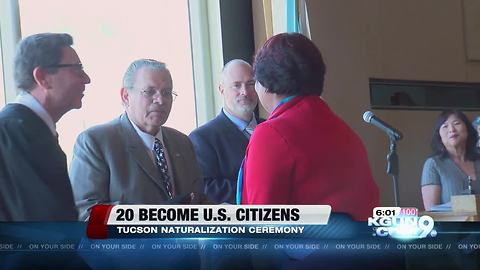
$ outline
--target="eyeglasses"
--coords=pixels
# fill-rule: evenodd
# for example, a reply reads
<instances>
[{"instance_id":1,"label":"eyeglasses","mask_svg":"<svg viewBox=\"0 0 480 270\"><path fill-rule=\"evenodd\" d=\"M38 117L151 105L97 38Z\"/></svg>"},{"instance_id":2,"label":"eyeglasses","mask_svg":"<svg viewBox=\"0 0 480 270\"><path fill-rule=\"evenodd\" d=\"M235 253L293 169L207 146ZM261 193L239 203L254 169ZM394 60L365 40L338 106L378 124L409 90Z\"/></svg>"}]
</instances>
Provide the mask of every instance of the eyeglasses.
<instances>
[{"instance_id":1,"label":"eyeglasses","mask_svg":"<svg viewBox=\"0 0 480 270\"><path fill-rule=\"evenodd\" d=\"M45 68L58 68L73 67L78 70L83 70L83 64L81 63L73 63L71 64L57 64L53 65L45 66Z\"/></svg>"},{"instance_id":2,"label":"eyeglasses","mask_svg":"<svg viewBox=\"0 0 480 270\"><path fill-rule=\"evenodd\" d=\"M152 99L157 98L160 96L163 98L175 100L178 95L178 94L171 89L163 89L145 88L147 89L140 90L140 91L145 98L149 98Z\"/></svg>"},{"instance_id":3,"label":"eyeglasses","mask_svg":"<svg viewBox=\"0 0 480 270\"><path fill-rule=\"evenodd\" d=\"M242 89L242 86L244 86L246 90L254 90L255 86L255 81L253 80L242 83L244 82L234 82L230 87L235 90L238 91Z\"/></svg>"},{"instance_id":4,"label":"eyeglasses","mask_svg":"<svg viewBox=\"0 0 480 270\"><path fill-rule=\"evenodd\" d=\"M83 64L81 63L77 63L73 64L57 64L44 67L47 68L66 68L70 67L74 69L75 71L79 72L83 71Z\"/></svg>"}]
</instances>

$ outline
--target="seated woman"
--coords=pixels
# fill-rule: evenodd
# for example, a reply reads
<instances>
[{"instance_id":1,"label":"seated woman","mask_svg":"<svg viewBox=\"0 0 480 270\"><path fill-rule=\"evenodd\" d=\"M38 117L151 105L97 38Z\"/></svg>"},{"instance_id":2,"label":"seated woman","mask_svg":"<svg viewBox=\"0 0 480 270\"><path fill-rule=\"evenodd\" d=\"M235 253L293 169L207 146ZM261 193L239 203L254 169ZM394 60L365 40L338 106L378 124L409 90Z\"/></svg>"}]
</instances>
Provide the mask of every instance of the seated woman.
<instances>
[{"instance_id":1,"label":"seated woman","mask_svg":"<svg viewBox=\"0 0 480 270\"><path fill-rule=\"evenodd\" d=\"M372 215L372 209L379 204L379 193L371 173L366 150L361 140L347 124L334 113L320 96L323 90L325 66L320 52L313 42L301 34L293 33L283 33L272 37L264 44L255 56L254 71L256 82L255 89L263 106L270 114L268 120L257 126L249 143L243 169L239 176L237 200L241 200L241 204L322 204L331 205L332 211L346 213L357 220L365 220Z\"/></svg>"},{"instance_id":2,"label":"seated woman","mask_svg":"<svg viewBox=\"0 0 480 270\"><path fill-rule=\"evenodd\" d=\"M432 156L426 160L423 170L421 182L423 203L426 210L430 210L432 206L445 203L450 202L452 195L468 194L470 185L473 191L480 191L480 185L478 180L480 176L480 156L477 151L476 145L477 139L477 132L471 125L469 120L465 114L456 110L446 110L441 113L437 119L431 144L433 152Z\"/></svg>"}]
</instances>

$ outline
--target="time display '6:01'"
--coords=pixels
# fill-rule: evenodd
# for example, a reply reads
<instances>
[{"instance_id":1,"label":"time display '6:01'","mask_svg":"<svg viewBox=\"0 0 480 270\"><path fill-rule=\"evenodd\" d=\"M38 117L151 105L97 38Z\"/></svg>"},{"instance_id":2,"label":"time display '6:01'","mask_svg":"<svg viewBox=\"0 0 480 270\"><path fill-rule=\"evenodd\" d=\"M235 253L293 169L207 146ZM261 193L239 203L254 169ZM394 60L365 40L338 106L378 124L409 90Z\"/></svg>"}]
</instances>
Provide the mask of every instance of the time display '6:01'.
<instances>
[{"instance_id":1,"label":"time display '6:01'","mask_svg":"<svg viewBox=\"0 0 480 270\"><path fill-rule=\"evenodd\" d=\"M400 213L401 208L399 207L375 207L373 210L373 217L393 217L399 215Z\"/></svg>"}]
</instances>

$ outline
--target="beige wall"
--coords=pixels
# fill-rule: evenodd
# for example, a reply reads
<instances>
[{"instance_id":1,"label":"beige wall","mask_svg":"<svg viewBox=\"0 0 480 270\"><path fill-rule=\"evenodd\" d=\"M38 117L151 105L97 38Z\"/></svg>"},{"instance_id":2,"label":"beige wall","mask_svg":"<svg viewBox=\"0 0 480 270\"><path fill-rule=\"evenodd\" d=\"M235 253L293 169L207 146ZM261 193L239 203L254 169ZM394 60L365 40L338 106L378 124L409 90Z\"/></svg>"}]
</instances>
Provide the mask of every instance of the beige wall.
<instances>
[{"instance_id":1,"label":"beige wall","mask_svg":"<svg viewBox=\"0 0 480 270\"><path fill-rule=\"evenodd\" d=\"M362 113L369 108L368 77L399 79L480 82L480 62L466 61L464 32L463 1L441 0L404 0L400 1L368 0L309 0L308 9L312 38L319 47L325 59L327 67L327 73L324 97L330 105L362 138L367 148L374 176L381 191L381 204L387 206L394 204L391 179L385 172L385 159L388 149L388 138L375 127L368 125L362 121ZM400 193L401 205L422 207L419 182L423 163L430 151L429 145L434 121L439 112L431 111L375 110L377 115L403 132L405 138L397 144L400 161ZM468 114L473 117L477 112Z\"/></svg>"}]
</instances>

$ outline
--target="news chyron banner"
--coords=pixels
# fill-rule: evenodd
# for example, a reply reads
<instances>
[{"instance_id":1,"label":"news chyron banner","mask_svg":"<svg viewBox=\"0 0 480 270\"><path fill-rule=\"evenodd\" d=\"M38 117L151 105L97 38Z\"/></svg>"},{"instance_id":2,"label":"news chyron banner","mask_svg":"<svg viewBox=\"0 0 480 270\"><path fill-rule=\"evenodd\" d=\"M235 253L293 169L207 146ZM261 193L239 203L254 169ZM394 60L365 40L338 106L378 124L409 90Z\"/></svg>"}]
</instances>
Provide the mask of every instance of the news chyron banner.
<instances>
[{"instance_id":1,"label":"news chyron banner","mask_svg":"<svg viewBox=\"0 0 480 270\"><path fill-rule=\"evenodd\" d=\"M331 212L331 207L327 205L303 205L299 206L271 205L240 206L236 205L96 205L92 209L87 228L87 237L94 239L127 238L203 238L207 237L244 238L273 237L292 237L313 235L318 225L327 225Z\"/></svg>"}]
</instances>

